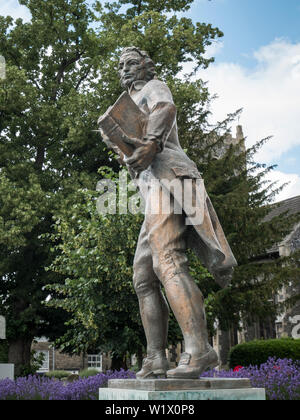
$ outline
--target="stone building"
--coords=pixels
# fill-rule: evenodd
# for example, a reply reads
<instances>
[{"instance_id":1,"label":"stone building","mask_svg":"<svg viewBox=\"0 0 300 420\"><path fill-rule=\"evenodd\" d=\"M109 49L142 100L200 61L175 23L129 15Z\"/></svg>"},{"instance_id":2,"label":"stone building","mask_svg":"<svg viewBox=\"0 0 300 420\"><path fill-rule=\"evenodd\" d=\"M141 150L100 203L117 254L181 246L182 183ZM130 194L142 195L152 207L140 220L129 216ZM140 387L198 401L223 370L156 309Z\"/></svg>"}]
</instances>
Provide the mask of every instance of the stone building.
<instances>
[{"instance_id":1,"label":"stone building","mask_svg":"<svg viewBox=\"0 0 300 420\"><path fill-rule=\"evenodd\" d=\"M300 338L300 300L294 306L283 313L275 319L265 320L246 327L241 326L240 332L235 329L228 331L224 331L218 330L213 340L214 348L218 351L222 365L226 365L229 351L234 345L244 342L262 338L266 339L287 337ZM280 244L275 244L264 256L260 256L260 262L277 259L284 256L288 256L300 249L300 222L293 227L293 228L288 236ZM300 213L300 195L278 203L266 218L266 221L285 213L292 215ZM274 297L277 302L283 302L289 298L300 294L300 278L297 285L290 285L278 291L277 295Z\"/></svg>"},{"instance_id":2,"label":"stone building","mask_svg":"<svg viewBox=\"0 0 300 420\"><path fill-rule=\"evenodd\" d=\"M277 338L286 337L291 337L298 338L294 332L295 328L300 322L300 300L295 305L284 313L277 317L275 324L276 336ZM297 223L290 233L281 243L277 244L269 251L269 255L274 258L289 256L300 249L300 223ZM267 219L270 219L286 212L289 214L295 214L300 213L300 196L298 196L281 202L278 208L276 208L268 215ZM279 291L276 297L278 302L283 302L288 298L300 294L300 278L297 285L293 285L291 284Z\"/></svg>"},{"instance_id":3,"label":"stone building","mask_svg":"<svg viewBox=\"0 0 300 420\"><path fill-rule=\"evenodd\" d=\"M32 345L32 349L37 356L42 353L44 357L44 361L43 365L38 372L43 373L54 371L61 370L71 373L78 373L82 370L89 369L94 369L100 372L105 372L111 368L111 359L109 354L97 354L77 355L71 356L61 352L53 346L51 342L49 342L47 338L43 337L41 338L36 338ZM167 350L167 357L171 368L175 367L179 361L181 352L183 351L181 343L176 346L170 346ZM132 355L130 360L127 360L127 364L128 368L132 367L137 364L137 359L135 355Z\"/></svg>"},{"instance_id":4,"label":"stone building","mask_svg":"<svg viewBox=\"0 0 300 420\"><path fill-rule=\"evenodd\" d=\"M110 368L111 362L110 358L105 354L98 354L76 355L71 356L61 352L54 347L45 337L35 339L32 346L32 350L38 355L42 353L44 357L44 361L43 365L38 372L42 373L59 370L63 370L72 373L77 373L82 370L87 369L96 369L100 372L108 370Z\"/></svg>"},{"instance_id":5,"label":"stone building","mask_svg":"<svg viewBox=\"0 0 300 420\"><path fill-rule=\"evenodd\" d=\"M243 129L241 125L236 126L236 135L234 138L232 134L228 134L224 139L222 143L217 146L219 147L214 148L214 159L218 159L222 158L232 145L233 146L239 146L239 148L240 152L244 153L246 150L245 142L245 138L243 133Z\"/></svg>"}]
</instances>

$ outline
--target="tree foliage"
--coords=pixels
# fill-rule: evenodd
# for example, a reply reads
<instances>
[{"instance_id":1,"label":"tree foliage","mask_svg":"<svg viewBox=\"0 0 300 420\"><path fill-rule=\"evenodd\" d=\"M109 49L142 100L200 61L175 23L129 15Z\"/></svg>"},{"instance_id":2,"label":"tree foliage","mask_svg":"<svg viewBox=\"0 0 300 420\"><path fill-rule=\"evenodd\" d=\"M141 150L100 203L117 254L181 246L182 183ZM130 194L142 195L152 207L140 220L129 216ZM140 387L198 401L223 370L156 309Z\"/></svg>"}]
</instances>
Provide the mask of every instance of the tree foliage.
<instances>
[{"instance_id":1,"label":"tree foliage","mask_svg":"<svg viewBox=\"0 0 300 420\"><path fill-rule=\"evenodd\" d=\"M0 309L7 318L10 361L16 363L18 372L20 366L29 363L31 342L34 337L39 335L58 336L63 332L59 327L67 317L66 313L48 308L43 304L49 292L43 287L48 284L64 282L64 275L45 271L45 267L51 264L50 244L47 235L53 233L53 216L62 212L76 196L78 190L84 188L94 190L98 176L97 171L100 166L108 165L117 171L118 163L109 157L99 135L95 133L97 117L121 94L116 71L116 65L121 47L133 44L148 50L158 64L159 74L164 78L176 76L184 62L194 59L196 65L207 66L210 60L203 58L203 53L212 40L221 35L220 31L205 24L193 25L191 20L177 17L173 12L187 10L191 2L182 0L162 2L151 1L117 2L104 5L97 1L93 8L86 0L20 0L21 4L27 7L33 17L28 23L5 16L0 16L0 53L6 58L6 79L0 81L0 271Z\"/></svg>"},{"instance_id":2,"label":"tree foliage","mask_svg":"<svg viewBox=\"0 0 300 420\"><path fill-rule=\"evenodd\" d=\"M188 10L192 0L138 0L103 3L96 1L93 7L85 0L19 0L31 12L32 18L28 23L0 15L0 53L6 58L7 78L0 81L0 309L7 317L10 360L18 365L29 363L30 345L34 336L45 335L53 339L60 337L60 347L69 352L87 351L92 348L114 351L119 356L128 351L140 351L144 341L136 299L131 282L133 257L141 219L139 215L98 216L95 204L95 185L100 176L115 178L120 168L118 163L105 148L99 134L94 132L97 120L121 93L117 73L117 64L121 48L134 45L149 52L156 64L158 76L169 84L177 106L180 140L189 155L203 172L207 188L240 265L230 289L221 292L194 255L190 255L192 273L206 296L211 330L216 317L227 325L243 316L255 314L262 317L277 310L268 300L278 287L297 275L293 265L283 266L281 261L265 265L248 263L253 257L262 253L285 235L293 221L279 218L267 223L263 221L276 190L275 186L263 184L263 176L273 169L254 164L255 151L262 143L241 154L231 147L221 160L214 160L214 148L223 141L232 117L213 128L207 122L210 94L202 81L180 76L189 62L195 71L200 66L206 68L213 60L205 57L206 48L223 34L209 24L196 23L176 13ZM170 343L181 338L176 324L171 318ZM50 307L43 304L51 292ZM99 175L98 167L106 167Z\"/></svg>"},{"instance_id":3,"label":"tree foliage","mask_svg":"<svg viewBox=\"0 0 300 420\"><path fill-rule=\"evenodd\" d=\"M84 1L49 1L23 0L22 4L28 7L32 15L32 21L26 24L20 19L13 22L12 18L0 16L0 50L6 61L6 79L0 81L0 265L0 304L1 312L7 316L9 348L9 360L17 365L16 372L20 372L21 366L29 363L31 342L34 336L61 334L59 326L66 317L60 312L44 307L43 302L48 296L44 286L54 281L53 273L46 273L44 268L50 263L49 244L41 235L52 230L52 217L67 195L86 183L93 185L92 176L107 157L103 152L102 141L93 133L95 109L89 98L89 93L83 93L81 89L97 64L98 41L94 31L88 29L94 16Z\"/></svg>"},{"instance_id":4,"label":"tree foliage","mask_svg":"<svg viewBox=\"0 0 300 420\"><path fill-rule=\"evenodd\" d=\"M144 342L137 301L132 285L132 269L134 252L142 216L123 215L115 214L99 215L96 206L97 193L81 188L72 199L68 206L64 206L56 217L56 226L55 233L51 238L57 245L58 254L50 269L56 271L66 279L63 285L57 285L50 287L51 292L57 290L60 295L60 299L51 299L48 305L62 308L72 314L72 318L68 324L69 328L65 336L61 338L61 347L64 351L73 352L85 352L92 348L104 351L112 351L117 356L122 357L130 347L134 350L141 348ZM102 174L109 179L115 179L117 175L109 168L102 168Z\"/></svg>"}]
</instances>

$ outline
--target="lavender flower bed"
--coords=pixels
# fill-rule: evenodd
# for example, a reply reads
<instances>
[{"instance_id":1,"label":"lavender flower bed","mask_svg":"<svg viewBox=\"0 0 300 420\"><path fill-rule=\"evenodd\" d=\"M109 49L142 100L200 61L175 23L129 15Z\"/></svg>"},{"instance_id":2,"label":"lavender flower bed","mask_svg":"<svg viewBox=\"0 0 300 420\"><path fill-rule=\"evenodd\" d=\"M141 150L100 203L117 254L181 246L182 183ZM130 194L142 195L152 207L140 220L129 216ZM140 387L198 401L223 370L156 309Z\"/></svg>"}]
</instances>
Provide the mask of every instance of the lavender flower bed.
<instances>
[{"instance_id":1,"label":"lavender flower bed","mask_svg":"<svg viewBox=\"0 0 300 420\"><path fill-rule=\"evenodd\" d=\"M135 374L130 371L121 370L113 372L101 373L97 375L75 381L71 383L65 383L61 381L45 377L33 376L19 378L14 381L7 379L0 381L0 400L97 400L99 388L106 386L109 379L120 379L135 378Z\"/></svg>"},{"instance_id":2,"label":"lavender flower bed","mask_svg":"<svg viewBox=\"0 0 300 420\"><path fill-rule=\"evenodd\" d=\"M300 400L300 363L297 364L291 360L287 359L277 359L273 357L259 367L255 366L243 367L239 366L233 370L227 371L217 371L215 370L204 373L201 377L213 377L236 378L249 378L253 387L256 388L266 388L266 395L268 400Z\"/></svg>"},{"instance_id":3,"label":"lavender flower bed","mask_svg":"<svg viewBox=\"0 0 300 420\"><path fill-rule=\"evenodd\" d=\"M135 379L134 372L121 370L121 371L102 373L70 383L65 383L61 381L44 377L34 376L30 376L26 378L18 378L15 382L8 379L0 381L0 400L98 400L98 389L106 386L109 379ZM201 375L201 377L250 378L253 387L260 388L266 388L267 400L300 400L300 364L296 364L292 360L271 358L267 362L259 367L255 366L246 367L238 367L233 370L225 371L220 371L212 370Z\"/></svg>"}]
</instances>

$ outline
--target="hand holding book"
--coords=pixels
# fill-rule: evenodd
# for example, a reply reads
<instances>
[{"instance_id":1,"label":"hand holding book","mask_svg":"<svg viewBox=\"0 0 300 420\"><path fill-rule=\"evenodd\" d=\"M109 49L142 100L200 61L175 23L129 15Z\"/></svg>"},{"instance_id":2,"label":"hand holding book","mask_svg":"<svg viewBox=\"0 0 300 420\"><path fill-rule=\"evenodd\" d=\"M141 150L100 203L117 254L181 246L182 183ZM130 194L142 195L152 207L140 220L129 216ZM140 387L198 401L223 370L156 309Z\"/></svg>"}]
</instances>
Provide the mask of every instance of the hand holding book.
<instances>
[{"instance_id":1,"label":"hand holding book","mask_svg":"<svg viewBox=\"0 0 300 420\"><path fill-rule=\"evenodd\" d=\"M144 141L137 139L129 139L130 144L134 145L135 150L131 157L123 159L125 160L123 161L138 173L148 168L148 167L152 162L158 150L158 147L155 141L145 139Z\"/></svg>"},{"instance_id":2,"label":"hand holding book","mask_svg":"<svg viewBox=\"0 0 300 420\"><path fill-rule=\"evenodd\" d=\"M105 114L99 118L98 122L99 128L104 140L108 144L107 138L110 144L115 146L111 148L117 147L122 153L128 157L131 157L136 147L141 145L144 134L146 121L146 116L135 103L127 92L124 92L119 98L113 106L109 108Z\"/></svg>"},{"instance_id":3,"label":"hand holding book","mask_svg":"<svg viewBox=\"0 0 300 420\"><path fill-rule=\"evenodd\" d=\"M119 98L113 106L109 108L105 114L99 118L98 122L100 131L106 144L116 152L120 157L119 162L128 166L138 173L146 169L151 163L159 148L158 144L155 139L151 139L144 137L147 120L146 116L135 103L127 92L124 92Z\"/></svg>"}]
</instances>

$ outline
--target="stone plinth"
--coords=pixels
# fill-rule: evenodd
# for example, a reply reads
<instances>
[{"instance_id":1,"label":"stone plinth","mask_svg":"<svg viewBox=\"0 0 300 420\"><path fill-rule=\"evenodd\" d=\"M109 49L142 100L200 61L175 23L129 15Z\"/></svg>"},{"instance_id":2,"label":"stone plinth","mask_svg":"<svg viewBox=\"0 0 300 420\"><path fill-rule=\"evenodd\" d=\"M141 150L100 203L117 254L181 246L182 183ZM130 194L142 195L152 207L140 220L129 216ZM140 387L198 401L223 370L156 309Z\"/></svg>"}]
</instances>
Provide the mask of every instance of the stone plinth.
<instances>
[{"instance_id":1,"label":"stone plinth","mask_svg":"<svg viewBox=\"0 0 300 420\"><path fill-rule=\"evenodd\" d=\"M0 362L0 380L6 379L10 379L13 380L14 378L14 364L1 364Z\"/></svg>"},{"instance_id":2,"label":"stone plinth","mask_svg":"<svg viewBox=\"0 0 300 420\"><path fill-rule=\"evenodd\" d=\"M117 379L108 381L108 388L100 389L99 396L99 400L176 400L180 401L193 400L265 400L265 389L251 388L251 384L249 379L229 378L203 378L196 380L192 380L157 379L141 380L129 379L121 380Z\"/></svg>"}]
</instances>

